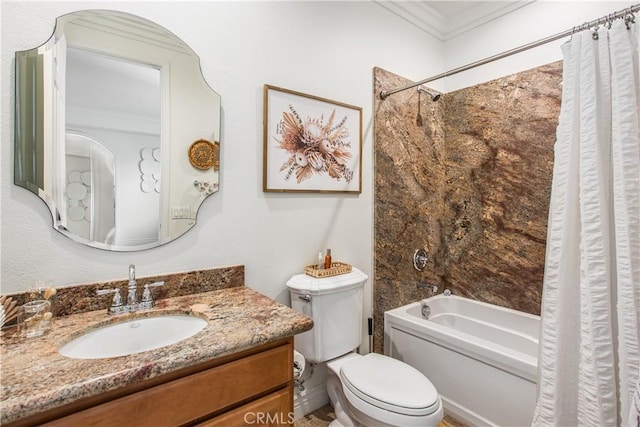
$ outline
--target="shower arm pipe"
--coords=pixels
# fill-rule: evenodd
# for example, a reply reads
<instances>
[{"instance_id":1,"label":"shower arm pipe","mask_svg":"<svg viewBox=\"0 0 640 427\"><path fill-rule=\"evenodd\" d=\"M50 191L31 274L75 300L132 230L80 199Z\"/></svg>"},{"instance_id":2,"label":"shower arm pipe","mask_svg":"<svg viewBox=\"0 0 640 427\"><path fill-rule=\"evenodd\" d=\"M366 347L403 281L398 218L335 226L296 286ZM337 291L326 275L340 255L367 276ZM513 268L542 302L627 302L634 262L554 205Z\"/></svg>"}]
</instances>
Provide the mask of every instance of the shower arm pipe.
<instances>
[{"instance_id":1,"label":"shower arm pipe","mask_svg":"<svg viewBox=\"0 0 640 427\"><path fill-rule=\"evenodd\" d=\"M436 80L478 67L489 63L548 43L565 37L570 36L579 31L586 30L612 21L640 11L640 3L622 10L572 28L548 37L486 58L442 73L407 85L390 90L382 90L379 95L380 99L384 100L391 95Z\"/></svg>"}]
</instances>

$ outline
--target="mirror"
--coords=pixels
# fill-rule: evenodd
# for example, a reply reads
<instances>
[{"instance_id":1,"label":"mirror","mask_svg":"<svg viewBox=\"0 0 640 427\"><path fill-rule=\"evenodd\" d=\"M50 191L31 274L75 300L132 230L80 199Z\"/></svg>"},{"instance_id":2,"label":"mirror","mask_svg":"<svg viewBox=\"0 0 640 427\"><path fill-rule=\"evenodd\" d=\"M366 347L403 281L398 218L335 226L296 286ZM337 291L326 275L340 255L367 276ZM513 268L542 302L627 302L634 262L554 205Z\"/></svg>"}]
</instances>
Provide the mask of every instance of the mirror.
<instances>
[{"instance_id":1,"label":"mirror","mask_svg":"<svg viewBox=\"0 0 640 427\"><path fill-rule=\"evenodd\" d=\"M85 10L58 17L53 36L38 48L16 52L15 183L38 195L51 210L54 229L78 242L104 250L133 251L156 247L179 237L195 225L198 208L205 199L219 189L220 96L209 87L201 74L199 59L187 45L166 29L145 19L122 12L103 10Z\"/></svg>"}]
</instances>

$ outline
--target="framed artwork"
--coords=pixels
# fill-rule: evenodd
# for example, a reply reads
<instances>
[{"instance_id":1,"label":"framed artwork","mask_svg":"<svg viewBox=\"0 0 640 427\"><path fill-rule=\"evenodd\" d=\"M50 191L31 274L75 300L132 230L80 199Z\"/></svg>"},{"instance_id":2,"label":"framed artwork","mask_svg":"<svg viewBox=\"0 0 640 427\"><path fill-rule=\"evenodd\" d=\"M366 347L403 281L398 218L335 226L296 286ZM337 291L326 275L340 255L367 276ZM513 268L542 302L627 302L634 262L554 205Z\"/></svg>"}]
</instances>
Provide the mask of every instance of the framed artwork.
<instances>
[{"instance_id":1,"label":"framed artwork","mask_svg":"<svg viewBox=\"0 0 640 427\"><path fill-rule=\"evenodd\" d=\"M320 192L361 193L362 108L306 94L264 84L264 126L263 192Z\"/></svg>"}]
</instances>

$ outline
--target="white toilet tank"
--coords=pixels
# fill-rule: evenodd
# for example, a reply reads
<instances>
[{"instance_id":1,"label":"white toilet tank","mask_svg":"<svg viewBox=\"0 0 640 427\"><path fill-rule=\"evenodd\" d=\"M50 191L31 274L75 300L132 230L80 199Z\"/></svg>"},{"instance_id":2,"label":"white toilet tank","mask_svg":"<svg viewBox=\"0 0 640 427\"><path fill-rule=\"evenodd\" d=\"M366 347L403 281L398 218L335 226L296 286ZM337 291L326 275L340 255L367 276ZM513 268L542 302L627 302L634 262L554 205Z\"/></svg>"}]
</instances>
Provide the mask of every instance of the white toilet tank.
<instances>
[{"instance_id":1,"label":"white toilet tank","mask_svg":"<svg viewBox=\"0 0 640 427\"><path fill-rule=\"evenodd\" d=\"M324 362L354 350L360 345L362 332L363 296L364 284L369 277L361 271L354 267L350 273L323 278L316 278L305 274L295 275L286 283L290 291L292 308L312 318L314 322L313 328L309 331L295 336L295 349L304 355L306 359L312 362Z\"/></svg>"}]
</instances>

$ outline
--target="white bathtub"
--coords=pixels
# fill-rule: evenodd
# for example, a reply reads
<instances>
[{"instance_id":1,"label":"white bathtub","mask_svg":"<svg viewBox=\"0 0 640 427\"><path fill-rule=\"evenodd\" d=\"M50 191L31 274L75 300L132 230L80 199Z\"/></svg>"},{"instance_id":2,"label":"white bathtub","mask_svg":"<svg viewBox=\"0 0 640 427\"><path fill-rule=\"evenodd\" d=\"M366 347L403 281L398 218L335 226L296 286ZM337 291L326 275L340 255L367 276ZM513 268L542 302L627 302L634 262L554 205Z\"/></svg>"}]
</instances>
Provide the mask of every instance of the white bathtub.
<instances>
[{"instance_id":1,"label":"white bathtub","mask_svg":"<svg viewBox=\"0 0 640 427\"><path fill-rule=\"evenodd\" d=\"M429 378L436 388L444 402L445 412L470 425L514 427L530 425L535 405L536 395L538 339L540 317L533 315L457 296L438 295L427 299L385 312L384 319L384 350L386 355L401 360L418 369ZM428 320L422 318L421 303L426 303L432 309Z\"/></svg>"}]
</instances>

